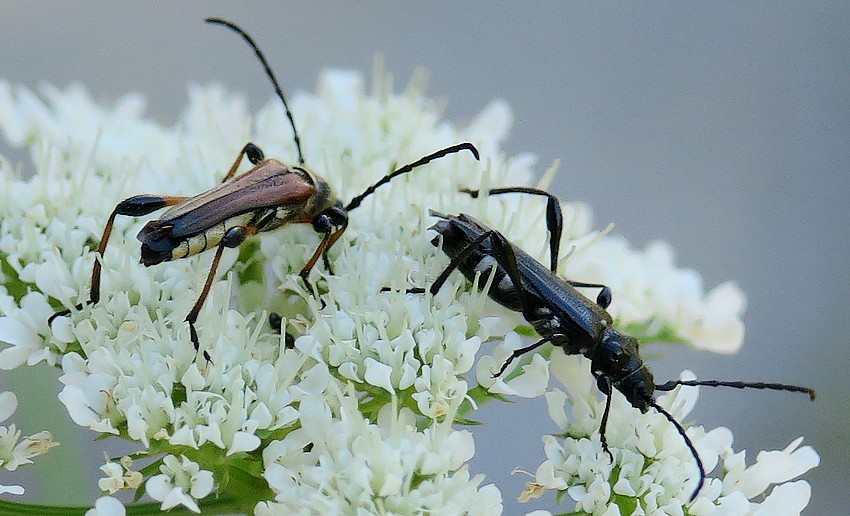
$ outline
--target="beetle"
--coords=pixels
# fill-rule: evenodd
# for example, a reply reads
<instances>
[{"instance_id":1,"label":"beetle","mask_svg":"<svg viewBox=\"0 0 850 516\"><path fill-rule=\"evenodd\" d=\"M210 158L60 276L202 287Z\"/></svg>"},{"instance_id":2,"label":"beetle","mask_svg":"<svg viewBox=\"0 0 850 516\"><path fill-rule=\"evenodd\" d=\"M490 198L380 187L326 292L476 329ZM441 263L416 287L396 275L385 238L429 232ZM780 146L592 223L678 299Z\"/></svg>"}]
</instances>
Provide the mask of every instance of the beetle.
<instances>
[{"instance_id":1,"label":"beetle","mask_svg":"<svg viewBox=\"0 0 850 516\"><path fill-rule=\"evenodd\" d=\"M218 18L207 18L206 22L225 26L240 35L256 54L283 105L293 132L299 164L290 166L275 159L265 158L261 149L253 143L247 143L240 152L220 185L194 196L135 195L119 203L108 218L97 252L92 271L89 305L100 300L101 262L117 215L139 217L169 206L158 219L147 222L136 237L141 243L141 263L146 266L181 259L215 248L216 253L200 295L185 319L189 326L191 340L197 353L200 345L195 323L213 282L224 249L239 247L248 237L292 223L308 223L323 236L315 251L299 273L312 295L316 293L307 278L320 256L330 271L327 253L348 226L348 212L358 207L363 200L389 181L433 160L465 150L479 160L479 153L473 144L466 142L447 147L397 169L382 178L344 205L325 180L305 166L299 136L285 96L263 54L250 35L234 23ZM235 176L243 157L247 157L253 168L241 175ZM70 315L71 309L55 312L48 320L48 325L57 317ZM204 350L204 358L210 362L210 355ZM74 308L82 309L82 302Z\"/></svg>"},{"instance_id":2,"label":"beetle","mask_svg":"<svg viewBox=\"0 0 850 516\"><path fill-rule=\"evenodd\" d=\"M600 437L603 449L613 462L613 456L605 439L613 389L622 393L632 406L645 413L652 407L674 425L692 454L699 469L699 481L690 499L694 500L704 484L706 475L701 459L681 424L657 403L653 394L657 391L671 391L679 385L766 389L806 393L814 401L816 391L807 387L775 383L705 380L675 380L656 385L652 374L641 358L637 339L616 329L611 316L606 310L611 301L611 292L607 286L566 280L555 274L562 223L559 203L554 196L545 191L523 187L490 189L488 194L525 193L548 197L547 224L550 234L550 251L551 265L549 269L509 241L504 235L466 214L448 215L432 210L428 213L440 219L430 228L438 234L430 241L450 258L450 263L433 282L429 290L432 295L436 294L453 271L457 270L483 290L486 284L474 281L477 275L489 273L494 275L487 294L496 302L511 310L520 312L542 338L530 345L514 351L493 376L500 377L512 361L548 342L562 349L567 354L582 355L591 360L591 372L596 379L597 387L607 397L600 427ZM575 287L595 287L602 288L595 303L578 291ZM424 288L413 288L408 293L424 293ZM461 190L473 196L480 195L476 190Z\"/></svg>"}]
</instances>

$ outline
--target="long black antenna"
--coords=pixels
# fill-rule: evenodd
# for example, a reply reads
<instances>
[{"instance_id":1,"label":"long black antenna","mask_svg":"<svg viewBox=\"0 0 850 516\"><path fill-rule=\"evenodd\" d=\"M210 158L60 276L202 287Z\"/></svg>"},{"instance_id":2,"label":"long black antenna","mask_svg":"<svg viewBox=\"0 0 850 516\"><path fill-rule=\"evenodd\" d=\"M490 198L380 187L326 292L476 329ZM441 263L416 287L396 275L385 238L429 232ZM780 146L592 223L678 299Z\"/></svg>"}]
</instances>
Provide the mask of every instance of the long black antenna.
<instances>
[{"instance_id":1,"label":"long black antenna","mask_svg":"<svg viewBox=\"0 0 850 516\"><path fill-rule=\"evenodd\" d=\"M757 389L799 392L809 395L811 400L815 400L816 392L811 388L800 386L776 383L731 381L707 380L672 380L662 384L655 385L655 391L671 391L678 386L697 386L720 387L729 387L739 389L752 388ZM700 479L697 487L691 496L690 501L694 500L702 487L706 476L703 465L692 442L687 436L683 427L667 412L656 403L652 398L647 398L648 403L667 418L676 428L690 450L697 463L700 473Z\"/></svg>"},{"instance_id":2,"label":"long black antenna","mask_svg":"<svg viewBox=\"0 0 850 516\"><path fill-rule=\"evenodd\" d=\"M661 391L671 391L677 386L698 386L721 387L728 387L740 389L751 388L757 389L787 391L804 393L809 395L810 400L814 401L816 397L815 390L807 387L776 383L752 382L730 381L706 380L674 380L659 385L655 385L655 389Z\"/></svg>"},{"instance_id":3,"label":"long black antenna","mask_svg":"<svg viewBox=\"0 0 850 516\"><path fill-rule=\"evenodd\" d=\"M276 93L284 105L286 115L292 127L295 143L297 150L299 163L304 165L305 161L303 157L299 136L294 121L284 94L269 65L264 55L252 38L243 29L231 22L220 18L207 18L204 22L222 25L242 36L242 37L254 51L264 68L267 75L273 84Z\"/></svg>"},{"instance_id":4,"label":"long black antenna","mask_svg":"<svg viewBox=\"0 0 850 516\"><path fill-rule=\"evenodd\" d=\"M380 180L368 188L361 194L353 198L344 209L350 211L358 207L365 198L374 193L377 188L388 182L395 177L409 172L416 168L436 159L443 157L449 154L456 153L462 150L467 150L471 152L478 161L480 159L478 151L476 147L471 143L465 142L442 149L404 166L385 176Z\"/></svg>"},{"instance_id":5,"label":"long black antenna","mask_svg":"<svg viewBox=\"0 0 850 516\"><path fill-rule=\"evenodd\" d=\"M666 418L669 422L673 424L691 452L697 464L699 471L699 481L689 500L690 503L696 498L699 492L703 487L706 476L703 464L692 442L686 434L685 430L677 420L669 413L660 406L652 399L648 397L647 402Z\"/></svg>"}]
</instances>

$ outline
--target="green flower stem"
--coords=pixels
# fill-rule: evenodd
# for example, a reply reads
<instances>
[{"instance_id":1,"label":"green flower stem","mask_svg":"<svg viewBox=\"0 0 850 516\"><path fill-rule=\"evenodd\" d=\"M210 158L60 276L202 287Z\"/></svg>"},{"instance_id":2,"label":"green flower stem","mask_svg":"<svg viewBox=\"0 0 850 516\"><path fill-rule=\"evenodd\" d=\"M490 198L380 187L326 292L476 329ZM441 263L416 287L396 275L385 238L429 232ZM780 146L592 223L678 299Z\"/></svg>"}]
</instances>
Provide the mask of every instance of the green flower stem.
<instances>
[{"instance_id":1,"label":"green flower stem","mask_svg":"<svg viewBox=\"0 0 850 516\"><path fill-rule=\"evenodd\" d=\"M79 516L91 508L89 507L50 505L34 504L0 500L0 516L24 516L28 515L43 516ZM216 499L212 498L199 504L202 514L244 514L246 508L239 500L229 496L223 496ZM127 516L135 516L158 515L162 514L160 502L126 505ZM169 509L168 514L172 516L187 516L197 514L182 506Z\"/></svg>"},{"instance_id":2,"label":"green flower stem","mask_svg":"<svg viewBox=\"0 0 850 516\"><path fill-rule=\"evenodd\" d=\"M0 516L24 516L28 515L41 516L79 516L91 508L59 505L48 505L14 502L7 500L0 500ZM244 509L230 497L222 497L200 504L202 514L229 514L240 513ZM162 514L159 501L126 506L128 516L143 516L151 514ZM182 506L178 506L167 512L173 516L185 516L197 514Z\"/></svg>"}]
</instances>

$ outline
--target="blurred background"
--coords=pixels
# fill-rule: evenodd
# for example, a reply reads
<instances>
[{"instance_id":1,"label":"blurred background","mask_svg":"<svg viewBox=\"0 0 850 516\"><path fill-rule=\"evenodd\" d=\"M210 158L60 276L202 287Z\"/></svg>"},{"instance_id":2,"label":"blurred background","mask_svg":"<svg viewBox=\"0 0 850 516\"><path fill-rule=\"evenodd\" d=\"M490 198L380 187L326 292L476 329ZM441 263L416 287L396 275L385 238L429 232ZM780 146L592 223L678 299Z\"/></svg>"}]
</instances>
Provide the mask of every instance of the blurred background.
<instances>
[{"instance_id":1,"label":"blurred background","mask_svg":"<svg viewBox=\"0 0 850 516\"><path fill-rule=\"evenodd\" d=\"M418 66L430 71L429 96L447 99L446 117L462 124L494 98L505 98L514 110L515 122L507 151L537 153L541 174L556 157L563 162L552 191L565 200L584 200L594 208L597 228L615 221L617 231L640 248L656 238L669 241L677 252L679 265L701 271L707 288L732 278L748 294L745 346L735 357L675 348L650 362L657 379L672 379L686 366L703 378L766 380L814 386L820 396L815 403L784 393L704 389L693 419L708 427L729 426L735 434L735 448L752 450L783 448L800 434L821 453L822 465L804 476L813 486L808 514L838 514L848 506L850 379L850 237L850 5L845 2L792 2L622 5L551 2L513 5L469 1L458 6L372 3L304 3L254 2L247 6L201 2L129 6L112 2L42 3L0 1L0 78L35 89L42 81L62 87L79 80L103 104L133 90L145 94L150 116L169 124L186 102L186 83L219 81L246 94L254 110L272 97L271 87L244 43L233 35L201 23L205 16L222 16L243 25L263 47L286 91L313 90L320 70L329 67L361 70L369 78L378 52L400 87ZM487 408L479 415L473 473L483 472L502 489L507 515L542 508L563 511L550 496L522 506L515 501L528 477L509 475L514 467L532 470L544 460L540 436L554 430L541 399ZM67 477L94 436L75 430L70 436L57 436L64 445L39 460L27 494L41 501L92 504L102 457L90 456L81 480ZM17 423L28 432L43 429L43 414L55 409L56 373L45 369L36 389L20 380L33 372L1 373L0 387L17 391L21 406ZM0 152L24 161L28 155L0 145Z\"/></svg>"}]
</instances>

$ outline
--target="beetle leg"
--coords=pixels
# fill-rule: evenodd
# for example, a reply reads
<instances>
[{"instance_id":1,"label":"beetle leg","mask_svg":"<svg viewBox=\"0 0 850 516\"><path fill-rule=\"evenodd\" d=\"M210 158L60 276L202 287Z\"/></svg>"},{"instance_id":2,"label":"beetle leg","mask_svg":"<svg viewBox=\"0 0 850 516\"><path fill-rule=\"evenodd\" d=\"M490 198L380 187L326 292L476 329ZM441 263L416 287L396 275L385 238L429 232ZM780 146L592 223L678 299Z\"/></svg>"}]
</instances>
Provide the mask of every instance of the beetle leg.
<instances>
[{"instance_id":1,"label":"beetle leg","mask_svg":"<svg viewBox=\"0 0 850 516\"><path fill-rule=\"evenodd\" d=\"M273 332L278 334L282 333L282 316L275 312L270 312L268 315L268 321L271 328Z\"/></svg>"},{"instance_id":2,"label":"beetle leg","mask_svg":"<svg viewBox=\"0 0 850 516\"><path fill-rule=\"evenodd\" d=\"M568 280L564 280L573 287L590 288L600 288L601 290L597 297L596 302L601 308L606 309L612 303L612 296L611 289L605 285L593 283L587 283Z\"/></svg>"},{"instance_id":3,"label":"beetle leg","mask_svg":"<svg viewBox=\"0 0 850 516\"><path fill-rule=\"evenodd\" d=\"M515 254L513 250L513 245L498 231L492 230L491 240L494 258L501 266L505 268L522 306L522 314L528 320L533 320L537 317L531 308L526 289L523 285L521 274L519 271Z\"/></svg>"},{"instance_id":4,"label":"beetle leg","mask_svg":"<svg viewBox=\"0 0 850 516\"><path fill-rule=\"evenodd\" d=\"M612 394L611 389L611 379L605 375L598 378L598 385L600 389L606 396L606 403L600 427L600 438L603 451L606 452L612 464L614 461L613 455L608 446L606 435L607 425L610 411ZM601 388L604 384L605 389Z\"/></svg>"},{"instance_id":5,"label":"beetle leg","mask_svg":"<svg viewBox=\"0 0 850 516\"><path fill-rule=\"evenodd\" d=\"M334 232L332 226L328 226L324 233L325 235L312 256L302 269L299 274L313 297L318 297L314 287L309 281L308 277L310 272L317 262L320 257L324 257L326 265L330 265L325 254L330 247L336 242L347 227L347 221ZM325 301L320 299L323 309L325 305Z\"/></svg>"},{"instance_id":6,"label":"beetle leg","mask_svg":"<svg viewBox=\"0 0 850 516\"><path fill-rule=\"evenodd\" d=\"M132 196L118 204L109 217L103 232L97 252L98 256L102 259L117 215L136 216L146 215L161 208L174 205L184 201L189 197L143 195ZM99 301L102 264L100 259L95 258L92 272L90 294L88 304L94 304ZM49 326L56 317L66 316L72 313L70 309L55 312L48 320ZM75 306L76 310L82 310L83 302Z\"/></svg>"},{"instance_id":7,"label":"beetle leg","mask_svg":"<svg viewBox=\"0 0 850 516\"><path fill-rule=\"evenodd\" d=\"M299 273L299 275L313 298L318 297L314 287L309 281L309 274L320 256L323 254L326 248L327 244L326 244L330 237L331 233L327 232L317 248L311 258Z\"/></svg>"},{"instance_id":8,"label":"beetle leg","mask_svg":"<svg viewBox=\"0 0 850 516\"><path fill-rule=\"evenodd\" d=\"M283 333L282 321L282 317L278 313L274 312L270 312L268 316L269 323L274 333L279 334ZM285 349L294 349L295 345L295 337L287 331L284 338L285 344Z\"/></svg>"},{"instance_id":9,"label":"beetle leg","mask_svg":"<svg viewBox=\"0 0 850 516\"><path fill-rule=\"evenodd\" d=\"M313 286L309 282L308 277L310 272L321 256L330 273L333 274L327 254L327 252L343 234L348 224L348 218L342 218L336 221L339 224L334 231L334 222L326 214L322 214L313 221L313 225L315 230L324 234L323 239L317 247L309 261L304 266L299 274L313 297L318 297ZM325 304L324 300L320 300L324 309Z\"/></svg>"},{"instance_id":10,"label":"beetle leg","mask_svg":"<svg viewBox=\"0 0 850 516\"><path fill-rule=\"evenodd\" d=\"M478 236L467 244L451 261L449 265L433 283L430 290L433 296L437 293L452 272L485 240L489 238L492 245L493 256L498 264L505 269L510 279L517 297L522 305L522 313L526 319L531 320L535 318L524 287L518 267L515 254L512 246L502 234L495 230L490 230ZM553 334L542 339L529 346L515 350L512 354L503 364L500 369L493 377L499 377L514 359L550 341L559 335Z\"/></svg>"},{"instance_id":11,"label":"beetle leg","mask_svg":"<svg viewBox=\"0 0 850 516\"><path fill-rule=\"evenodd\" d=\"M498 195L508 193L520 193L543 196L547 198L547 213L546 218L547 228L550 234L550 270L557 275L557 267L559 255L561 238L563 227L563 219L560 204L557 198L550 193L540 189L527 187L504 187L502 188L495 188L488 190L487 195ZM464 189L460 189L461 192L469 194L472 198L477 198L480 194L480 190Z\"/></svg>"},{"instance_id":12,"label":"beetle leg","mask_svg":"<svg viewBox=\"0 0 850 516\"><path fill-rule=\"evenodd\" d=\"M498 264L505 269L512 283L522 306L522 313L528 319L534 319L523 285L512 246L501 233L492 229L479 235L468 243L464 247L451 261L430 287L431 294L436 295L451 273L460 266L463 261L468 258L483 241L489 238L491 242L493 255ZM410 289L409 293L418 293L417 289Z\"/></svg>"},{"instance_id":13,"label":"beetle leg","mask_svg":"<svg viewBox=\"0 0 850 516\"><path fill-rule=\"evenodd\" d=\"M546 217L547 227L550 234L550 270L557 275L557 266L559 258L560 244L563 227L563 217L559 201L554 195L541 189L526 187L504 187L491 189L486 193L490 195L498 195L508 193L520 193L543 196L547 198L547 213ZM575 287L586 287L603 289L597 297L597 304L604 309L610 305L612 297L610 288L604 285L571 281L567 280L569 284ZM480 194L480 190L466 189L460 189L461 193L466 193L476 199Z\"/></svg>"},{"instance_id":14,"label":"beetle leg","mask_svg":"<svg viewBox=\"0 0 850 516\"><path fill-rule=\"evenodd\" d=\"M216 249L216 253L202 291L195 304L184 320L189 323L190 330L190 337L196 352L200 349L199 339L194 324L207 297L223 252L224 248L233 248L237 247L249 236L255 235L258 231L257 225L252 224L243 226L235 226L227 229ZM258 224L264 222L268 217L273 216L273 209L258 216ZM210 356L205 349L202 354L207 362L212 362Z\"/></svg>"},{"instance_id":15,"label":"beetle leg","mask_svg":"<svg viewBox=\"0 0 850 516\"><path fill-rule=\"evenodd\" d=\"M477 236L476 238L472 240L451 260L449 264L433 282L429 290L432 295L436 295L451 273L458 268L463 261L468 258L483 241L491 236L495 231L491 230ZM425 289L420 289L414 288L407 291L409 293L423 293Z\"/></svg>"},{"instance_id":16,"label":"beetle leg","mask_svg":"<svg viewBox=\"0 0 850 516\"><path fill-rule=\"evenodd\" d=\"M512 361L528 352L529 352L554 339L558 335L551 335L553 336L546 337L528 346L515 350L502 365L497 373L493 374L491 378L497 378L502 375Z\"/></svg>"},{"instance_id":17,"label":"beetle leg","mask_svg":"<svg viewBox=\"0 0 850 516\"><path fill-rule=\"evenodd\" d=\"M342 223L337 230L330 236L329 240L322 253L323 262L326 268L331 275L335 274L334 273L332 267L327 254L329 250L336 242L342 235L347 227L348 223L348 219L344 218Z\"/></svg>"},{"instance_id":18,"label":"beetle leg","mask_svg":"<svg viewBox=\"0 0 850 516\"><path fill-rule=\"evenodd\" d=\"M211 287L216 271L225 247L225 239L216 247L216 253L213 259L210 270L201 293L185 320L189 324L190 332L190 337L197 355L200 348L199 338L196 329L194 325ZM205 349L202 354L207 362L212 362L210 355Z\"/></svg>"},{"instance_id":19,"label":"beetle leg","mask_svg":"<svg viewBox=\"0 0 850 516\"><path fill-rule=\"evenodd\" d=\"M493 256L499 265L505 269L513 285L514 291L521 304L523 317L530 321L535 319L537 315L532 308L529 298L527 287L523 285L521 274L518 267L512 244L498 231L491 230L490 240L492 244ZM529 346L514 351L495 376L501 375L509 364L517 357L563 335L554 333Z\"/></svg>"},{"instance_id":20,"label":"beetle leg","mask_svg":"<svg viewBox=\"0 0 850 516\"><path fill-rule=\"evenodd\" d=\"M243 156L247 156L250 162L254 165L258 165L264 159L264 155L261 149L252 143L249 142L243 147L229 171L223 179L222 183L226 182L234 175L242 160Z\"/></svg>"},{"instance_id":21,"label":"beetle leg","mask_svg":"<svg viewBox=\"0 0 850 516\"><path fill-rule=\"evenodd\" d=\"M322 254L322 257L323 263L326 269L329 273L329 274L334 275L333 269L328 256L328 251L330 248L332 244L327 246L327 247Z\"/></svg>"}]
</instances>

